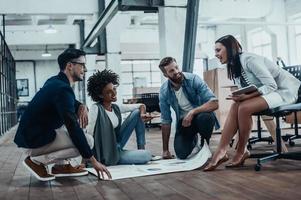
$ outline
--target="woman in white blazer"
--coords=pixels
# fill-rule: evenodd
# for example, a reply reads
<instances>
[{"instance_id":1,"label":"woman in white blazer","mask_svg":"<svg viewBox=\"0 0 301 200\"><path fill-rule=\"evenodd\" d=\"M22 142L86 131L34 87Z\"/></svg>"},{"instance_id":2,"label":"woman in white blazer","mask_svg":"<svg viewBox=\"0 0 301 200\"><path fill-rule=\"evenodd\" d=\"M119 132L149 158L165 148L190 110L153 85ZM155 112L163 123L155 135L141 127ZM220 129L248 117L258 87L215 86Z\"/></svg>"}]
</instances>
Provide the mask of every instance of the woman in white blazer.
<instances>
[{"instance_id":1,"label":"woman in white blazer","mask_svg":"<svg viewBox=\"0 0 301 200\"><path fill-rule=\"evenodd\" d=\"M291 74L278 66L271 61L264 57L250 53L242 52L241 44L231 35L227 35L222 37L215 42L215 56L219 59L222 64L227 64L227 68L228 78L234 81L239 88L253 84L257 86L258 90L248 94L244 94L228 97L233 100L233 103L227 117L218 148L214 154L210 163L205 167L204 171L212 171L222 163L228 161L227 148L234 135L239 131L239 139L236 153L230 162L226 167L239 167L243 165L245 160L250 156L250 154L246 147L252 126L252 114L270 108L274 108L282 105L294 103L298 100L298 93L301 82Z\"/></svg>"}]
</instances>

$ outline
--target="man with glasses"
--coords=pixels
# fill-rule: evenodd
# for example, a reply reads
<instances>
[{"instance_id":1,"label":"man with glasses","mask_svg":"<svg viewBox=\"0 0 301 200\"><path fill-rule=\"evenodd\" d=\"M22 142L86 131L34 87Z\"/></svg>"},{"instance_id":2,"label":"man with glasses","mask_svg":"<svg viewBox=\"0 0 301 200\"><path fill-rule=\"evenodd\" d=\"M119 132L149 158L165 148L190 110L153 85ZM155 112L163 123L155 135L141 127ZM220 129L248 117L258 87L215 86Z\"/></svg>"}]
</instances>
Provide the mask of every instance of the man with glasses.
<instances>
[{"instance_id":1,"label":"man with glasses","mask_svg":"<svg viewBox=\"0 0 301 200\"><path fill-rule=\"evenodd\" d=\"M85 159L90 160L92 165L98 173L101 172L102 177L105 172L110 179L111 176L106 167L96 160L91 150L94 144L93 138L89 135L85 134L82 129L88 124L87 110L86 107L76 100L71 86L78 81L82 81L86 72L85 61L85 52L78 49L69 48L59 55L58 62L60 69L59 74L48 79L40 90L35 95L22 116L20 122L16 135L14 140L18 147L25 148L28 156L23 162L24 166L38 179L42 181L47 181L55 179L55 177L65 177L86 175L89 173L80 166L74 167L66 160L80 155ZM50 164L55 164L51 169L47 171L46 166Z\"/></svg>"}]
</instances>

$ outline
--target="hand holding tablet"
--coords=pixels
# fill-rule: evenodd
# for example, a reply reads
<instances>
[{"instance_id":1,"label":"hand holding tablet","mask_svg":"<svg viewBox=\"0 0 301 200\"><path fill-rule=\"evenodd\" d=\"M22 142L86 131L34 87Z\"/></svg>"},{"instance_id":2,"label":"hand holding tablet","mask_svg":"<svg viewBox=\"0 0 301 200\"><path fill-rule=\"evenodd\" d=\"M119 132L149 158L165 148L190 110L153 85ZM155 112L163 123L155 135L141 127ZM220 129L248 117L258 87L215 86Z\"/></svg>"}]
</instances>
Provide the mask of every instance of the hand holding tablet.
<instances>
[{"instance_id":1,"label":"hand holding tablet","mask_svg":"<svg viewBox=\"0 0 301 200\"><path fill-rule=\"evenodd\" d=\"M256 86L252 84L253 85L246 86L248 87L241 88L232 92L232 96L244 94L247 94L257 91L257 87Z\"/></svg>"}]
</instances>

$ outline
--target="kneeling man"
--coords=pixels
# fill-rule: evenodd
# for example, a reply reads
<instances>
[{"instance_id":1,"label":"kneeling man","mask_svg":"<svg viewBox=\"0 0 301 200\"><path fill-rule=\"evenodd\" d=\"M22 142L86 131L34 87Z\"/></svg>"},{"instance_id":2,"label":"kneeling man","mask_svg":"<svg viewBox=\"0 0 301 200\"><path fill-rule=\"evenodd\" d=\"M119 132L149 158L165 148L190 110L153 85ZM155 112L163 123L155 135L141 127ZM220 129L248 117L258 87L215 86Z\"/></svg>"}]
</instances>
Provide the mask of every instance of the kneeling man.
<instances>
[{"instance_id":1,"label":"kneeling man","mask_svg":"<svg viewBox=\"0 0 301 200\"><path fill-rule=\"evenodd\" d=\"M215 124L217 129L220 127L213 111L218 108L218 103L217 99L204 81L198 76L196 74L181 72L174 57L165 57L160 62L159 67L163 74L168 80L161 85L159 99L160 103L162 126L163 152L163 158L168 159L172 158L168 146L171 129L172 120L170 106L175 111L177 123L176 124L176 132L174 142L174 147L177 158L186 159L191 153L194 148L198 143L198 134L200 134L202 141L206 140L208 144Z\"/></svg>"},{"instance_id":2,"label":"kneeling man","mask_svg":"<svg viewBox=\"0 0 301 200\"><path fill-rule=\"evenodd\" d=\"M95 159L91 150L94 144L93 138L89 135L85 135L78 121L78 115L82 128L88 124L86 107L75 100L75 96L71 86L78 81L82 81L86 71L85 62L85 52L78 49L69 48L59 55L58 60L60 71L58 75L54 76L47 80L42 88L38 91L29 104L21 119L14 141L18 146L26 149L28 156L23 163L28 170L38 179L42 181L47 181L55 179L55 177L87 175L88 172L80 167L75 167L65 162L66 159L73 158L80 155L85 159L89 159L97 172L105 173L111 177L105 166ZM51 173L46 170L46 165L55 164L52 168Z\"/></svg>"}]
</instances>

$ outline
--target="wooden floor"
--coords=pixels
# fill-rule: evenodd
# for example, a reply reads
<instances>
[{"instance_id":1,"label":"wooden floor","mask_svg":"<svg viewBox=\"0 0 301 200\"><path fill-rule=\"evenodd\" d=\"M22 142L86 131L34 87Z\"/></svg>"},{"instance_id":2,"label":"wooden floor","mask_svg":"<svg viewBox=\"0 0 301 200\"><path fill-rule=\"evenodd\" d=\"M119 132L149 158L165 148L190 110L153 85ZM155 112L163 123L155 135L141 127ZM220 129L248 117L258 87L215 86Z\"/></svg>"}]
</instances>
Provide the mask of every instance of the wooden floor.
<instances>
[{"instance_id":1,"label":"wooden floor","mask_svg":"<svg viewBox=\"0 0 301 200\"><path fill-rule=\"evenodd\" d=\"M96 200L107 199L114 199L118 200L129 199L149 200L162 199L182 200L191 199L210 199L214 200L219 199L225 200L244 199L301 199L301 161L279 160L264 164L262 169L259 173L254 171L255 159L246 160L245 167L238 169L225 169L223 165L217 170L213 172L204 172L199 169L194 171L186 172L135 178L112 181L97 181L97 178L91 175L77 178L63 178L50 182L40 182L34 177L23 167L22 162L25 156L23 152L15 146L12 140L15 130L13 129L1 139L0 148L0 200L28 199L33 200L63 199L66 200L71 199ZM159 129L152 129L147 134L148 148L155 154L161 154L161 135ZM271 150L274 146L263 143L253 145L253 149L262 152L267 150ZM212 151L216 148L220 135L214 134L211 144ZM296 146L289 149L292 151L301 150L301 140L296 140ZM134 140L132 138L128 148L134 147Z\"/></svg>"}]
</instances>

